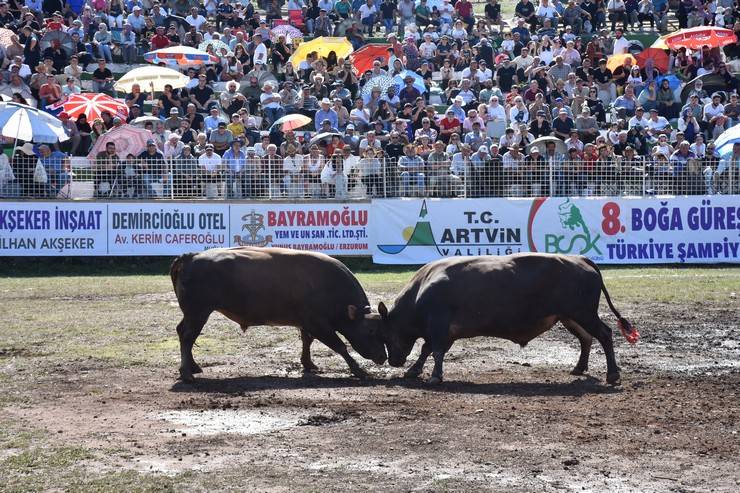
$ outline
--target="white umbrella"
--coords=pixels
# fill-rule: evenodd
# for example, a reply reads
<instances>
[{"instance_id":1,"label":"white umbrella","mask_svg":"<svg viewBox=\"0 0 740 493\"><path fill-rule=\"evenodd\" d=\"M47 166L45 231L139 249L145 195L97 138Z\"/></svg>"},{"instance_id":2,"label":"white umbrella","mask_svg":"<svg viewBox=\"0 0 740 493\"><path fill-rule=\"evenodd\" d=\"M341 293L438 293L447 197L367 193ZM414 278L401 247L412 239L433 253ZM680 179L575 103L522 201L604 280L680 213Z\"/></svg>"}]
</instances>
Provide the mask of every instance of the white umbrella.
<instances>
[{"instance_id":1,"label":"white umbrella","mask_svg":"<svg viewBox=\"0 0 740 493\"><path fill-rule=\"evenodd\" d=\"M144 91L162 92L166 84L172 85L173 89L184 87L190 80L188 76L176 70L165 67L148 65L136 68L130 71L118 80L114 87L117 91L131 92L133 84L139 84L143 92Z\"/></svg>"},{"instance_id":2,"label":"white umbrella","mask_svg":"<svg viewBox=\"0 0 740 493\"><path fill-rule=\"evenodd\" d=\"M152 116L140 116L130 122L130 124L135 125L143 125L147 122L157 123L162 121L160 118Z\"/></svg>"},{"instance_id":3,"label":"white umbrella","mask_svg":"<svg viewBox=\"0 0 740 493\"><path fill-rule=\"evenodd\" d=\"M2 101L0 105L0 134L6 137L32 142L43 143L52 143L69 140L69 136L66 133L62 123L59 119L48 113L32 107L18 103Z\"/></svg>"}]
</instances>

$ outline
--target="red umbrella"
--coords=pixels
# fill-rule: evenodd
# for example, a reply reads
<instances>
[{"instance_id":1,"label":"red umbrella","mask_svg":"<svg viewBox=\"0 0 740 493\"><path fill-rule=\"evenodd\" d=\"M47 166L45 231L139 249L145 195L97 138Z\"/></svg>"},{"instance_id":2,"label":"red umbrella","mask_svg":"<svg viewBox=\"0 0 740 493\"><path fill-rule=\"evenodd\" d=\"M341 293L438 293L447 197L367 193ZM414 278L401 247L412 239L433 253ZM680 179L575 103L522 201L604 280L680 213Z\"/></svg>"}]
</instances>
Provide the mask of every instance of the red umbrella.
<instances>
[{"instance_id":1,"label":"red umbrella","mask_svg":"<svg viewBox=\"0 0 740 493\"><path fill-rule=\"evenodd\" d=\"M357 75L362 74L367 71L372 69L374 61L379 60L382 66L386 65L388 61L388 54L387 49L390 48L390 44L367 44L355 51L350 55L350 59Z\"/></svg>"},{"instance_id":2,"label":"red umbrella","mask_svg":"<svg viewBox=\"0 0 740 493\"><path fill-rule=\"evenodd\" d=\"M637 54L636 59L640 67L643 68L647 65L648 60L652 60L653 67L657 69L662 73L667 73L669 68L669 62L670 62L668 54L663 50L650 47Z\"/></svg>"},{"instance_id":3,"label":"red umbrella","mask_svg":"<svg viewBox=\"0 0 740 493\"><path fill-rule=\"evenodd\" d=\"M709 26L700 26L695 28L684 29L673 34L665 37L665 44L671 49L687 48L693 50L698 50L706 46L711 48L716 47L720 47L736 43L737 38L732 30Z\"/></svg>"},{"instance_id":4,"label":"red umbrella","mask_svg":"<svg viewBox=\"0 0 740 493\"><path fill-rule=\"evenodd\" d=\"M125 124L118 127L113 128L99 137L88 155L88 159L95 159L99 153L105 150L107 142L114 142L116 145L116 153L121 159L125 159L129 153L138 156L146 147L147 140L153 139L153 135L150 131L140 127Z\"/></svg>"},{"instance_id":5,"label":"red umbrella","mask_svg":"<svg viewBox=\"0 0 740 493\"><path fill-rule=\"evenodd\" d=\"M82 93L70 95L61 105L64 112L68 114L71 119L76 120L79 116L83 114L87 116L88 121L93 121L94 119L101 118L101 113L107 111L114 117L127 118L128 114L128 108L122 100L116 99L102 93Z\"/></svg>"}]
</instances>

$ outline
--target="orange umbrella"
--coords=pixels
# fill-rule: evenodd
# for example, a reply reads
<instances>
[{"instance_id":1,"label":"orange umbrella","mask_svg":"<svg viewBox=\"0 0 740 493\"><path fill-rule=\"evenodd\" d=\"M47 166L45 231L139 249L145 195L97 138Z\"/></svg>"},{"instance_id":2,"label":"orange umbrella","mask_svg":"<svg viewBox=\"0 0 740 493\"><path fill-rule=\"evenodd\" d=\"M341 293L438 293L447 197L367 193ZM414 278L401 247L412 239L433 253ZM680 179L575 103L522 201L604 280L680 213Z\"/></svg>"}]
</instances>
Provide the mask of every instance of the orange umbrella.
<instances>
[{"instance_id":1,"label":"orange umbrella","mask_svg":"<svg viewBox=\"0 0 740 493\"><path fill-rule=\"evenodd\" d=\"M633 65L637 64L637 61L633 55L629 54L618 54L610 56L607 60L607 68L613 72L619 67L624 65L626 59L630 59Z\"/></svg>"},{"instance_id":2,"label":"orange umbrella","mask_svg":"<svg viewBox=\"0 0 740 493\"><path fill-rule=\"evenodd\" d=\"M372 69L374 61L379 60L382 66L386 65L388 61L388 56L387 49L390 48L390 44L367 44L357 50L350 55L350 59L353 65L356 74L360 75L367 71Z\"/></svg>"},{"instance_id":3,"label":"orange umbrella","mask_svg":"<svg viewBox=\"0 0 740 493\"><path fill-rule=\"evenodd\" d=\"M70 95L62 104L63 111L68 114L71 119L76 120L80 115L85 114L89 122L94 120L101 117L101 113L108 111L113 117L117 116L125 119L128 115L128 107L122 100L113 98L103 93L82 93Z\"/></svg>"},{"instance_id":4,"label":"orange umbrella","mask_svg":"<svg viewBox=\"0 0 740 493\"><path fill-rule=\"evenodd\" d=\"M644 67L648 64L648 60L652 60L652 65L662 73L668 72L670 60L668 54L663 50L656 48L650 47L637 54L636 59L640 67Z\"/></svg>"},{"instance_id":5,"label":"orange umbrella","mask_svg":"<svg viewBox=\"0 0 740 493\"><path fill-rule=\"evenodd\" d=\"M724 46L736 43L737 38L733 31L729 29L707 26L693 27L695 28L684 29L673 34L665 37L665 43L670 49L674 49L684 48L694 50L699 50L706 46L711 48Z\"/></svg>"}]
</instances>

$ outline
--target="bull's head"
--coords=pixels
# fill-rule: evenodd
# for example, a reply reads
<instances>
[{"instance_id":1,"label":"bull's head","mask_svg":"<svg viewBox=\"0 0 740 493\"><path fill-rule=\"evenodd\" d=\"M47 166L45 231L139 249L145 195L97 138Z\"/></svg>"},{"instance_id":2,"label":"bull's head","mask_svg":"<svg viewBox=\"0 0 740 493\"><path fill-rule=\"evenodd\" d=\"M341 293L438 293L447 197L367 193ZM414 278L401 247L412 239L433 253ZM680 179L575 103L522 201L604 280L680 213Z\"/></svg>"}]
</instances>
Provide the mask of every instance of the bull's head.
<instances>
[{"instance_id":1,"label":"bull's head","mask_svg":"<svg viewBox=\"0 0 740 493\"><path fill-rule=\"evenodd\" d=\"M379 337L380 321L380 317L376 314L372 314L370 306L359 308L354 305L348 305L347 310L347 314L349 318L353 323L352 329L348 330L343 333L354 349L363 357L371 360L380 365L386 362L386 352L383 340Z\"/></svg>"},{"instance_id":2,"label":"bull's head","mask_svg":"<svg viewBox=\"0 0 740 493\"><path fill-rule=\"evenodd\" d=\"M394 367L400 367L404 365L418 337L407 332L403 326L396 321L383 302L380 302L378 306L379 317L381 321L379 336L385 343L388 353L388 360L390 365Z\"/></svg>"}]
</instances>

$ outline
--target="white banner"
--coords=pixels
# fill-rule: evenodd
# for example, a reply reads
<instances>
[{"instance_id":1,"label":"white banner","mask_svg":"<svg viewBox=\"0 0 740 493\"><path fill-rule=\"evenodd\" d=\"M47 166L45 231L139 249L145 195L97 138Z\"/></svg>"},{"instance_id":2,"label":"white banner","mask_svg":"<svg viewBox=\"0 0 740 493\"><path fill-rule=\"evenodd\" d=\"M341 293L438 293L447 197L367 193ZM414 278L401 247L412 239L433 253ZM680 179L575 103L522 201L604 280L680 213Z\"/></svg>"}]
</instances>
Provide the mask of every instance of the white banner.
<instances>
[{"instance_id":1,"label":"white banner","mask_svg":"<svg viewBox=\"0 0 740 493\"><path fill-rule=\"evenodd\" d=\"M445 257L473 255L502 255L527 251L526 222L532 200L484 199L441 199L411 200L373 200L373 211L372 236L375 247L373 254L374 262L384 264L421 264Z\"/></svg>"},{"instance_id":2,"label":"white banner","mask_svg":"<svg viewBox=\"0 0 740 493\"><path fill-rule=\"evenodd\" d=\"M107 251L106 237L107 225L107 203L42 202L0 202L0 256L54 256L77 255L105 255Z\"/></svg>"},{"instance_id":3,"label":"white banner","mask_svg":"<svg viewBox=\"0 0 740 493\"><path fill-rule=\"evenodd\" d=\"M584 255L599 263L606 264L712 263L740 263L740 197L717 195L646 199L589 199L545 198L534 200L527 224L530 251Z\"/></svg>"},{"instance_id":4,"label":"white banner","mask_svg":"<svg viewBox=\"0 0 740 493\"><path fill-rule=\"evenodd\" d=\"M370 203L352 204L308 203L285 204L253 203L252 204L231 204L231 231L230 240L233 245L268 246L320 252L330 255L369 255L371 251L369 225Z\"/></svg>"},{"instance_id":5,"label":"white banner","mask_svg":"<svg viewBox=\"0 0 740 493\"><path fill-rule=\"evenodd\" d=\"M175 203L162 202L158 203L109 203L108 240L110 255L174 255L213 248L229 246L229 204L199 203Z\"/></svg>"}]
</instances>

